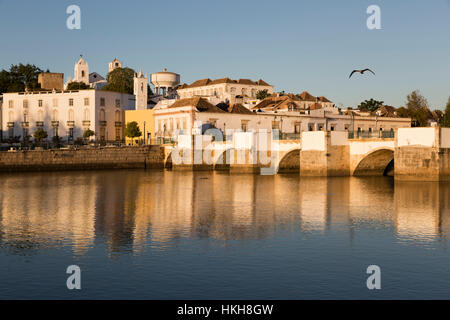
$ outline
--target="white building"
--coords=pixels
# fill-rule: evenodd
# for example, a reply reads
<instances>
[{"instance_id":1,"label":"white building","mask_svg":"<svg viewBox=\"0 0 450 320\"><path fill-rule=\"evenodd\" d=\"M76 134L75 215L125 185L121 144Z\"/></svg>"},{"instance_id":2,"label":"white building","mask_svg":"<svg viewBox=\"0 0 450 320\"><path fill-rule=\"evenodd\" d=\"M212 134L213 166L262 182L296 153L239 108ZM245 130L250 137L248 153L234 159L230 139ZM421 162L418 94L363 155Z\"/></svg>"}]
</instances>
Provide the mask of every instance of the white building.
<instances>
[{"instance_id":1,"label":"white building","mask_svg":"<svg viewBox=\"0 0 450 320\"><path fill-rule=\"evenodd\" d=\"M304 131L317 131L328 130L333 131L366 132L374 133L387 131L392 132L397 128L411 127L411 118L402 118L363 116L344 114L336 108L329 107L313 110L307 113L293 112L253 112L238 104L224 110L210 103L206 99L199 97L194 98L181 99L170 105L162 105L154 109L155 127L155 136L169 138L175 137L181 132L185 134L193 134L198 133L209 126L213 126L225 133L229 130L241 131L264 130L268 131L277 130L284 134L299 134Z\"/></svg>"},{"instance_id":2,"label":"white building","mask_svg":"<svg viewBox=\"0 0 450 320\"><path fill-rule=\"evenodd\" d=\"M243 101L243 104L256 104L256 95L258 91L267 90L269 94L273 94L273 86L262 80L254 81L247 79L231 80L233 79L225 78L212 80L208 78L196 81L190 85L184 84L178 87L177 92L180 99L198 97L202 97L208 99L213 104L217 104L221 102L227 102L234 104L237 97Z\"/></svg>"},{"instance_id":3,"label":"white building","mask_svg":"<svg viewBox=\"0 0 450 320\"><path fill-rule=\"evenodd\" d=\"M66 141L72 141L82 136L88 128L96 133L94 139L111 141L123 139L123 111L135 109L135 95L92 89L75 91L52 91L7 93L3 94L4 103L2 113L2 123L3 139L18 137L22 140L28 136L32 136L37 129L42 128L47 132L49 140L56 135Z\"/></svg>"}]
</instances>

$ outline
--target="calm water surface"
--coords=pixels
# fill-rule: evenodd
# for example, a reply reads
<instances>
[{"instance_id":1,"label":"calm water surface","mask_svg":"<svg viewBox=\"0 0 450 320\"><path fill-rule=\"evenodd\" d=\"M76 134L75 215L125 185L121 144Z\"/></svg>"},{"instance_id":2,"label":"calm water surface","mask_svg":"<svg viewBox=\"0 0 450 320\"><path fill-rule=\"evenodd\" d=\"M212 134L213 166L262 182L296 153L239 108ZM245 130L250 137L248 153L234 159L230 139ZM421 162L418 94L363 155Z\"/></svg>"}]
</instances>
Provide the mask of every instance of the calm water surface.
<instances>
[{"instance_id":1,"label":"calm water surface","mask_svg":"<svg viewBox=\"0 0 450 320\"><path fill-rule=\"evenodd\" d=\"M159 171L105 171L93 172L2 174L0 193L0 299L48 298L63 299L79 298L170 299L230 299L375 298L450 298L450 184L428 183L396 183L390 178L328 178L300 179L297 174L271 176ZM80 265L82 272L82 291L69 291L66 287L66 267L73 264ZM380 265L382 272L382 289L376 292L366 289L366 268L373 264Z\"/></svg>"}]
</instances>

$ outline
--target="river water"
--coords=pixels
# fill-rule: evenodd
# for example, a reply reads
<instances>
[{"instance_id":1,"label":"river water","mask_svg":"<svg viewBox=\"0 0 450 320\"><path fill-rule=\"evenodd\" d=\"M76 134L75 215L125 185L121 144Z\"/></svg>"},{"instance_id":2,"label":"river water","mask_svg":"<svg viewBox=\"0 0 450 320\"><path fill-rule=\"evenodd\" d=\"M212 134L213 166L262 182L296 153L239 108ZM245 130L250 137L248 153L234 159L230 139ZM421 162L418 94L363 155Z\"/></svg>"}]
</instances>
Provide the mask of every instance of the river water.
<instances>
[{"instance_id":1,"label":"river water","mask_svg":"<svg viewBox=\"0 0 450 320\"><path fill-rule=\"evenodd\" d=\"M128 299L376 299L402 298L425 299L450 298L450 183L399 183L388 177L364 178L301 178L296 174L269 176L196 172L123 170L115 171L2 174L0 194L0 299L76 299L80 298L97 299L123 298ZM68 290L66 268L77 264L81 269L81 290ZM381 269L381 290L367 290L368 265L378 265Z\"/></svg>"}]
</instances>

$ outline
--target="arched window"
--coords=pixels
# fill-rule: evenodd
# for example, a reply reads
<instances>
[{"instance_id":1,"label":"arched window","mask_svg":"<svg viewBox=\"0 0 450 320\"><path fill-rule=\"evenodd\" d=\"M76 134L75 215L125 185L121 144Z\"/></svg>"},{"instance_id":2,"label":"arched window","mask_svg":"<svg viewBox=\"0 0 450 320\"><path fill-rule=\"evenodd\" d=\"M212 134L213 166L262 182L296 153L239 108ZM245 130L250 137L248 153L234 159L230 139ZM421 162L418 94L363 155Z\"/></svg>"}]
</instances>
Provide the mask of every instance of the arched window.
<instances>
[{"instance_id":1,"label":"arched window","mask_svg":"<svg viewBox=\"0 0 450 320\"><path fill-rule=\"evenodd\" d=\"M100 121L105 121L105 111L106 110L102 109L100 111Z\"/></svg>"},{"instance_id":2,"label":"arched window","mask_svg":"<svg viewBox=\"0 0 450 320\"><path fill-rule=\"evenodd\" d=\"M83 120L85 121L89 121L90 119L90 113L89 109L85 109L83 115Z\"/></svg>"},{"instance_id":3,"label":"arched window","mask_svg":"<svg viewBox=\"0 0 450 320\"><path fill-rule=\"evenodd\" d=\"M52 121L58 121L58 112L57 110L53 110L52 115Z\"/></svg>"},{"instance_id":4,"label":"arched window","mask_svg":"<svg viewBox=\"0 0 450 320\"><path fill-rule=\"evenodd\" d=\"M85 71L80 72L82 73L82 77L85 77Z\"/></svg>"},{"instance_id":5,"label":"arched window","mask_svg":"<svg viewBox=\"0 0 450 320\"><path fill-rule=\"evenodd\" d=\"M68 121L74 121L74 111L73 109L69 109L68 114Z\"/></svg>"},{"instance_id":6,"label":"arched window","mask_svg":"<svg viewBox=\"0 0 450 320\"><path fill-rule=\"evenodd\" d=\"M144 88L143 90L144 87L142 83L141 84L141 91L143 94Z\"/></svg>"},{"instance_id":7,"label":"arched window","mask_svg":"<svg viewBox=\"0 0 450 320\"><path fill-rule=\"evenodd\" d=\"M26 111L24 111L23 116L23 120L24 122L28 122L28 112Z\"/></svg>"},{"instance_id":8,"label":"arched window","mask_svg":"<svg viewBox=\"0 0 450 320\"><path fill-rule=\"evenodd\" d=\"M115 120L116 122L120 122L121 120L121 114L119 110L116 110L115 113Z\"/></svg>"}]
</instances>

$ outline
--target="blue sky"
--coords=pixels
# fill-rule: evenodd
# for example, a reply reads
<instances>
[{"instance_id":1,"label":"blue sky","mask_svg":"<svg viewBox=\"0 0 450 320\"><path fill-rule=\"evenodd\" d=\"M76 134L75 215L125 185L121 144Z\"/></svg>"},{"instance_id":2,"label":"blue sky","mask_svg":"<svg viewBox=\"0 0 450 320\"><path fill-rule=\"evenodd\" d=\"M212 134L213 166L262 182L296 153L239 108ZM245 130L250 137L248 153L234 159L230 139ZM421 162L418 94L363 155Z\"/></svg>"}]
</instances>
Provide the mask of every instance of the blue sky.
<instances>
[{"instance_id":1,"label":"blue sky","mask_svg":"<svg viewBox=\"0 0 450 320\"><path fill-rule=\"evenodd\" d=\"M0 69L18 63L32 63L55 72L64 72L66 78L73 75L73 65L82 53L89 64L91 70L106 76L108 62L117 57L127 66L150 73L159 71L164 68L181 74L181 80L188 83L203 78L218 78L222 77L262 79L274 85L276 91L299 92L306 90L316 96L323 95L344 106L355 106L364 99L375 98L395 106L403 105L407 94L418 88L428 100L432 108L443 108L450 94L450 0L360 0L270 1L236 0L108 1L99 0L73 1L58 0L48 1L0 0ZM72 4L80 5L82 17L81 31L66 29L66 7ZM366 8L374 3L381 7L382 30L368 30L366 26ZM348 80L349 71L362 67L370 67L377 75L356 76Z\"/></svg>"}]
</instances>

